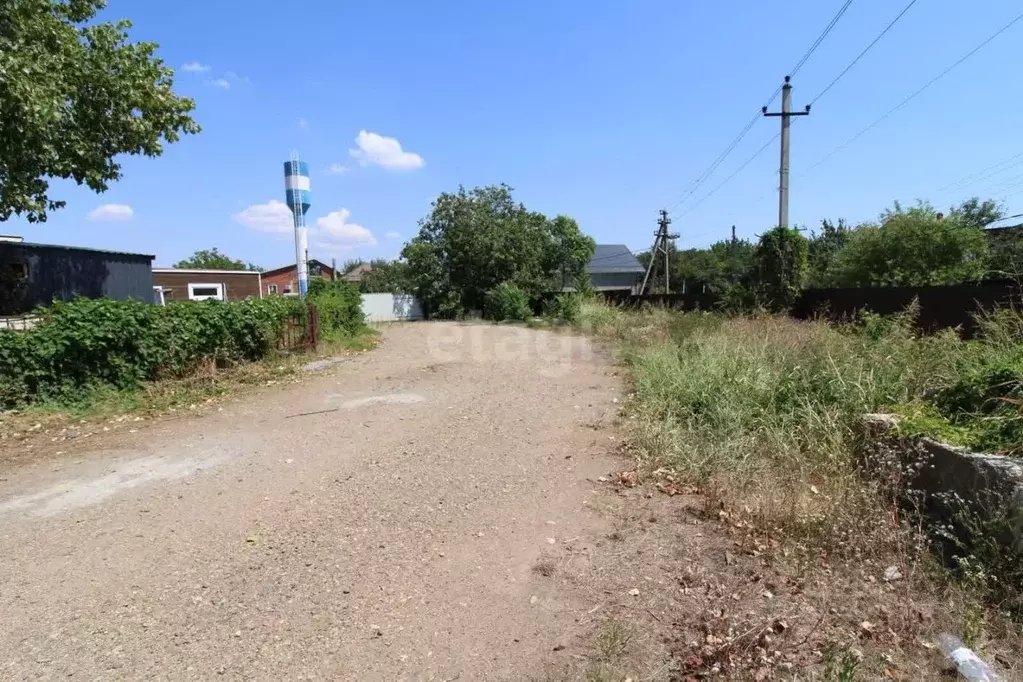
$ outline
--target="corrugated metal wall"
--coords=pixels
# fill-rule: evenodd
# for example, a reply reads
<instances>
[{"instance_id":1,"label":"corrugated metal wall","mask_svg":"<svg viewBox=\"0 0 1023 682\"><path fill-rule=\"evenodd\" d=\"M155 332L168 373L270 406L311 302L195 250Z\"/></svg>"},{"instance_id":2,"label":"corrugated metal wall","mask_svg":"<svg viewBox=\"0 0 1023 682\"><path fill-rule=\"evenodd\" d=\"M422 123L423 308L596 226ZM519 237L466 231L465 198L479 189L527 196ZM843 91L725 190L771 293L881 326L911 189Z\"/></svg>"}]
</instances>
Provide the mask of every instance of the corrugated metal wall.
<instances>
[{"instance_id":1,"label":"corrugated metal wall","mask_svg":"<svg viewBox=\"0 0 1023 682\"><path fill-rule=\"evenodd\" d=\"M5 277L0 283L6 294L0 298L0 314L11 315L21 314L41 305L47 305L55 299L68 301L76 296L95 298L134 299L151 302L153 297L152 257L139 254L125 254L32 244L0 244L0 266L5 269ZM27 267L27 280L17 283L10 282L10 270L21 262Z\"/></svg>"}]
</instances>

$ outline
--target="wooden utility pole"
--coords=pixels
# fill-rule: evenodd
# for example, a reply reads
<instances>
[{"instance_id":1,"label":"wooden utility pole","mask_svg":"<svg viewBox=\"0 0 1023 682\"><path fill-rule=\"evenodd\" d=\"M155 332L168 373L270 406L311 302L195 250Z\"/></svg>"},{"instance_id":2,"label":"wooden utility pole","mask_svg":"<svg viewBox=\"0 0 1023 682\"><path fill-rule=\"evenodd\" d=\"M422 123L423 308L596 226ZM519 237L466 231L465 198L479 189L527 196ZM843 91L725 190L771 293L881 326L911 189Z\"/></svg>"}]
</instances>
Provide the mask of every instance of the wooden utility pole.
<instances>
[{"instance_id":1,"label":"wooden utility pole","mask_svg":"<svg viewBox=\"0 0 1023 682\"><path fill-rule=\"evenodd\" d=\"M788 228L789 202L789 168L790 146L790 129L791 117L810 115L810 105L806 105L804 112L791 112L791 89L790 76L785 76L782 91L782 112L767 112L767 105L762 108L763 115L767 117L781 117L781 140L779 190L779 226Z\"/></svg>"},{"instance_id":2,"label":"wooden utility pole","mask_svg":"<svg viewBox=\"0 0 1023 682\"><path fill-rule=\"evenodd\" d=\"M658 224L658 230L655 234L655 241L650 253L651 257L642 284L641 293L645 293L648 281L652 272L659 253L663 251L664 259L665 294L670 293L669 241L678 238L679 234L668 234L668 227L672 221L668 217L668 211L661 209Z\"/></svg>"}]
</instances>

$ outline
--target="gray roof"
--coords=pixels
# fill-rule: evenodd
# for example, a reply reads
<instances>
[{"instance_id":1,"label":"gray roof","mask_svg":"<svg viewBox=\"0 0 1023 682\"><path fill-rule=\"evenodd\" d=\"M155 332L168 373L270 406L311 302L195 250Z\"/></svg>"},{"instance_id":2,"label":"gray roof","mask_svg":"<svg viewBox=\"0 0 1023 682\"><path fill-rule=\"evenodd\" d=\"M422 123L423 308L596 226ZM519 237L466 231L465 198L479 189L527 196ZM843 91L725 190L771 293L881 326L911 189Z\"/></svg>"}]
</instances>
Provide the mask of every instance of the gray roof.
<instances>
[{"instance_id":1,"label":"gray roof","mask_svg":"<svg viewBox=\"0 0 1023 682\"><path fill-rule=\"evenodd\" d=\"M617 244L610 245L606 244L597 244L594 253L586 267L586 271L590 273L633 272L644 272L645 268L625 245Z\"/></svg>"},{"instance_id":2,"label":"gray roof","mask_svg":"<svg viewBox=\"0 0 1023 682\"><path fill-rule=\"evenodd\" d=\"M86 247L51 244L27 242L25 241L5 241L0 241L0 245L16 247L22 247L30 249L53 249L75 251L80 251L110 255L115 256L127 256L137 258L147 258L151 261L155 259L154 255L136 253Z\"/></svg>"}]
</instances>

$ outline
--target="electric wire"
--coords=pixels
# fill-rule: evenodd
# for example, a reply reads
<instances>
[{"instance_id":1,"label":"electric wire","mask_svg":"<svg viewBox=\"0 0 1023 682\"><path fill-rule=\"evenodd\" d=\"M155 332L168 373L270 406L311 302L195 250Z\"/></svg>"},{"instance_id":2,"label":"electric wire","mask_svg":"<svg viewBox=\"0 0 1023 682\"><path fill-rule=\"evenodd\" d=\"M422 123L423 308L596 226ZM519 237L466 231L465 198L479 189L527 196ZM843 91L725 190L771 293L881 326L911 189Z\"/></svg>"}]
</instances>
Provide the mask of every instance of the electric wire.
<instances>
[{"instance_id":1,"label":"electric wire","mask_svg":"<svg viewBox=\"0 0 1023 682\"><path fill-rule=\"evenodd\" d=\"M1023 18L1022 12L971 50L903 100L872 123L867 126L854 135L848 140L832 150L819 161L806 170L802 175L819 167L871 130L925 91L950 72L966 61L999 36Z\"/></svg>"},{"instance_id":2,"label":"electric wire","mask_svg":"<svg viewBox=\"0 0 1023 682\"><path fill-rule=\"evenodd\" d=\"M815 103L845 76L893 27L908 11L918 0L911 0L901 11L849 64L817 95L811 101L811 106Z\"/></svg>"},{"instance_id":3,"label":"electric wire","mask_svg":"<svg viewBox=\"0 0 1023 682\"><path fill-rule=\"evenodd\" d=\"M669 211L679 206L695 193L710 177L739 144L762 116L762 110L758 110L740 132L702 173L686 187L681 197L668 208ZM795 65L789 72L789 76L794 76L809 59L826 38L848 9L853 0L846 0L821 33ZM778 86L768 99L764 107L770 106L782 90L782 86Z\"/></svg>"}]
</instances>

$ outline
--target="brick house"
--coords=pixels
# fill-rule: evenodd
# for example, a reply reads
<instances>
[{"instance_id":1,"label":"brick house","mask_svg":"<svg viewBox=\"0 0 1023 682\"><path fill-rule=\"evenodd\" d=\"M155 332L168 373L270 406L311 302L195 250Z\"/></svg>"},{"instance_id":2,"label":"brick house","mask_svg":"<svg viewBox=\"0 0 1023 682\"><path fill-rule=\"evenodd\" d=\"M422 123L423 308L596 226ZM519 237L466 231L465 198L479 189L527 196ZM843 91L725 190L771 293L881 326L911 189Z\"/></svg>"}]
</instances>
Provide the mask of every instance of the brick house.
<instances>
[{"instance_id":1,"label":"brick house","mask_svg":"<svg viewBox=\"0 0 1023 682\"><path fill-rule=\"evenodd\" d=\"M297 265L291 264L271 270L262 273L262 286L264 294L298 295ZM333 279L335 273L333 267L312 258L308 263L309 275L310 279L317 277L329 280Z\"/></svg>"}]
</instances>

